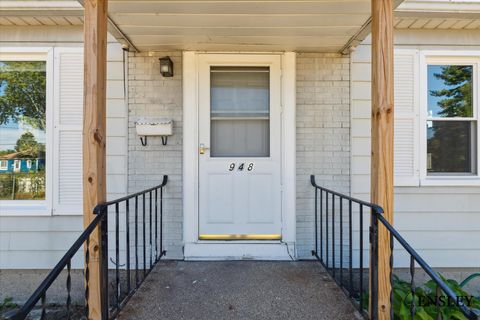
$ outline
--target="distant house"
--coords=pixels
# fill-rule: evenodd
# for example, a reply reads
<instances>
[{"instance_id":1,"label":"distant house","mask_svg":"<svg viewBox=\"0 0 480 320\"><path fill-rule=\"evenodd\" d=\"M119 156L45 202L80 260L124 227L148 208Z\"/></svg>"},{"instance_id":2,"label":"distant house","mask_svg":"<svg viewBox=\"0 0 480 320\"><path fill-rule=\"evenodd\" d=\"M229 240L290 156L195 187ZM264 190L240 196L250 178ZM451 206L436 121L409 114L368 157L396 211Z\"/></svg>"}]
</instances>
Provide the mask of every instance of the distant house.
<instances>
[{"instance_id":1,"label":"distant house","mask_svg":"<svg viewBox=\"0 0 480 320\"><path fill-rule=\"evenodd\" d=\"M19 152L14 152L16 153L12 153L0 156L0 173L27 173L40 171L45 168L45 158L28 158L23 155Z\"/></svg>"}]
</instances>

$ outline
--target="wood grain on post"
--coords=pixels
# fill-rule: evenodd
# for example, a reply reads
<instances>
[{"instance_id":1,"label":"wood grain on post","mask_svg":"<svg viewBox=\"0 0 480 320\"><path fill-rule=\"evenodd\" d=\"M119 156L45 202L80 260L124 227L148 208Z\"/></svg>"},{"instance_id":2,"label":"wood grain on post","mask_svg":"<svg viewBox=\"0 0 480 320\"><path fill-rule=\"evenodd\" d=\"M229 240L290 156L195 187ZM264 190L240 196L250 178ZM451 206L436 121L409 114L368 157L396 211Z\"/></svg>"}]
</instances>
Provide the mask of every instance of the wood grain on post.
<instances>
[{"instance_id":1,"label":"wood grain on post","mask_svg":"<svg viewBox=\"0 0 480 320\"><path fill-rule=\"evenodd\" d=\"M393 205L394 149L393 139L394 131L394 82L393 19L393 0L372 0L372 113L371 127L372 141L371 180L371 201L383 207L385 218L393 224ZM377 268L378 274L378 319L390 319L390 238L388 232L380 222L378 233L378 264Z\"/></svg>"},{"instance_id":2,"label":"wood grain on post","mask_svg":"<svg viewBox=\"0 0 480 320\"><path fill-rule=\"evenodd\" d=\"M84 227L88 226L94 218L93 210L96 205L106 200L106 152L105 148L106 126L106 61L107 39L107 0L85 0L84 5L84 97L83 124L83 193ZM102 319L102 294L101 237L100 226L98 226L90 237L89 282L85 284L89 287L88 303L89 307L89 319L98 320Z\"/></svg>"}]
</instances>

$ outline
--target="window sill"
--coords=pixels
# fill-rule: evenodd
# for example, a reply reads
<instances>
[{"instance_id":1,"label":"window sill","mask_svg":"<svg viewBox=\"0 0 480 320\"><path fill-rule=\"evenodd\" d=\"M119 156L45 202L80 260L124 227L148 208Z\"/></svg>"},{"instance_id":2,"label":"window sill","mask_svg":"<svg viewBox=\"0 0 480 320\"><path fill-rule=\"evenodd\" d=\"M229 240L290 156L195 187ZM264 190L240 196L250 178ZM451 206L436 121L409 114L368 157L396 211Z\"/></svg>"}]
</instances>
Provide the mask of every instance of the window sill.
<instances>
[{"instance_id":1,"label":"window sill","mask_svg":"<svg viewBox=\"0 0 480 320\"><path fill-rule=\"evenodd\" d=\"M51 211L47 206L45 201L35 201L35 203L28 203L29 201L8 201L2 200L0 203L0 216L51 216Z\"/></svg>"},{"instance_id":2,"label":"window sill","mask_svg":"<svg viewBox=\"0 0 480 320\"><path fill-rule=\"evenodd\" d=\"M438 176L432 177L434 176L430 176L420 180L420 186L456 186L461 187L476 186L480 186L480 176Z\"/></svg>"}]
</instances>

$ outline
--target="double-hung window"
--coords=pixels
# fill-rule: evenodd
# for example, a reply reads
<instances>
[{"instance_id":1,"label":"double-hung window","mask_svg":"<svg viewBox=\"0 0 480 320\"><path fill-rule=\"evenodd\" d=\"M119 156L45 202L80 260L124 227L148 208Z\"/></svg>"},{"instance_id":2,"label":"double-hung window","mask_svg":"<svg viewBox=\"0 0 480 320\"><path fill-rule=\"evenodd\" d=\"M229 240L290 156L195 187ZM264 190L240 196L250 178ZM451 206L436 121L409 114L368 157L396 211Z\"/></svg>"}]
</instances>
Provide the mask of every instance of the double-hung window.
<instances>
[{"instance_id":1,"label":"double-hung window","mask_svg":"<svg viewBox=\"0 0 480 320\"><path fill-rule=\"evenodd\" d=\"M83 93L83 47L14 47L2 49L0 53L0 215L76 215L82 213L82 131Z\"/></svg>"},{"instance_id":2,"label":"double-hung window","mask_svg":"<svg viewBox=\"0 0 480 320\"><path fill-rule=\"evenodd\" d=\"M426 140L425 160L426 176L438 179L442 177L450 179L456 177L462 178L478 176L478 64L478 60L441 58L435 57L426 60L426 90L426 115L425 120Z\"/></svg>"},{"instance_id":3,"label":"double-hung window","mask_svg":"<svg viewBox=\"0 0 480 320\"><path fill-rule=\"evenodd\" d=\"M46 212L48 211L47 198L47 164L51 155L47 149L47 143L50 133L48 128L50 109L48 78L52 76L49 71L51 56L48 49L30 50L21 49L16 52L1 52L0 57L0 196L0 202L3 211L16 207L27 213L29 209ZM32 162L39 163L33 171Z\"/></svg>"}]
</instances>

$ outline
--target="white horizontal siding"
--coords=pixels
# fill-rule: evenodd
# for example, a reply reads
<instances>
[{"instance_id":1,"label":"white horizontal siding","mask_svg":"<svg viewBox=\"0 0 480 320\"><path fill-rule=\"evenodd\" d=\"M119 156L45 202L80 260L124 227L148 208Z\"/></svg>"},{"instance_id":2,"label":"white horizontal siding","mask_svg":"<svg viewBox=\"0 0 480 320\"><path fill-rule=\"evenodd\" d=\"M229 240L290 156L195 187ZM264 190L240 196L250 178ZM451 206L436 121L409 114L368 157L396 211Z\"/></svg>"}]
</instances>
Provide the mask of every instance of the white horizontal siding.
<instances>
[{"instance_id":1,"label":"white horizontal siding","mask_svg":"<svg viewBox=\"0 0 480 320\"><path fill-rule=\"evenodd\" d=\"M38 250L34 249L32 250L20 250L0 251L0 255L1 269L50 269L62 258L65 253L66 249L58 250ZM79 252L72 261L72 268L79 269L83 267L83 252Z\"/></svg>"},{"instance_id":2,"label":"white horizontal siding","mask_svg":"<svg viewBox=\"0 0 480 320\"><path fill-rule=\"evenodd\" d=\"M11 44L17 46L25 46L48 45L54 44L64 46L78 46L83 40L83 26L25 26L21 27L15 26L1 26L0 41L3 45ZM121 61L116 58L117 54L114 56L110 55L111 51L118 50L117 49L109 49L109 56L116 61ZM108 39L109 43L115 43L115 38L108 34Z\"/></svg>"},{"instance_id":3,"label":"white horizontal siding","mask_svg":"<svg viewBox=\"0 0 480 320\"><path fill-rule=\"evenodd\" d=\"M50 269L63 256L68 248L80 234L83 226L83 218L80 216L49 216L37 217L33 216L25 217L18 216L16 217L0 217L0 269ZM81 257L77 257L73 265L77 267L81 267Z\"/></svg>"},{"instance_id":4,"label":"white horizontal siding","mask_svg":"<svg viewBox=\"0 0 480 320\"><path fill-rule=\"evenodd\" d=\"M81 232L83 227L82 207L77 205L77 212L72 215L66 215L62 212L56 212L54 216L0 216L0 269L50 269L59 260ZM110 35L107 50L107 86L108 90L107 109L107 194L109 200L125 195L127 191L127 109L125 105L123 82L123 49ZM82 47L83 27L66 26L64 27L3 27L0 36L0 46L10 47L33 46ZM76 201L81 185L81 165L72 167L68 164L78 159L78 148L73 148L75 144L81 143L81 137L76 132L63 131L59 138L65 142L65 147L60 154L60 166L53 170L59 170L62 175L70 177L69 179L62 179L60 188L71 191L61 193L63 202ZM68 81L63 81L61 100L63 105L72 107L63 109L59 116L61 125L81 126L82 106L77 103L83 96L83 87L68 87ZM60 74L67 80L78 72L78 68L71 69L65 67ZM82 259L81 255L74 259L73 267L82 267ZM71 151L67 146L72 146Z\"/></svg>"},{"instance_id":5,"label":"white horizontal siding","mask_svg":"<svg viewBox=\"0 0 480 320\"><path fill-rule=\"evenodd\" d=\"M480 187L418 187L396 186L394 203L395 211L394 224L399 231L426 260L434 267L478 267L480 263ZM368 37L351 56L351 84L352 88L351 103L352 148L351 157L351 191L353 196L368 200L370 196L370 152L371 148L370 119L370 52L371 48ZM448 32L442 31L410 31L396 30L396 48L416 49L449 49L460 50L480 48L480 36L469 31ZM409 89L408 81L413 81L408 74L398 75L405 71L398 67L396 79L396 112L405 115L416 112L409 107L413 92ZM396 132L399 128L405 130L401 140L397 138L394 143L397 150L409 150L412 137L405 133L412 130L411 118L398 119L397 113L396 122ZM412 159L399 153L395 162L397 173L410 173ZM395 265L406 267L409 262L405 252L396 245ZM453 46L461 42L470 44L469 48ZM365 216L364 231L368 227L369 219ZM363 238L368 239L366 232Z\"/></svg>"}]
</instances>

